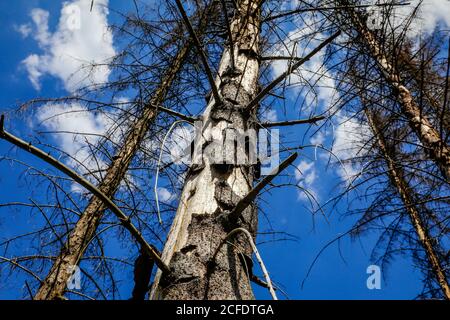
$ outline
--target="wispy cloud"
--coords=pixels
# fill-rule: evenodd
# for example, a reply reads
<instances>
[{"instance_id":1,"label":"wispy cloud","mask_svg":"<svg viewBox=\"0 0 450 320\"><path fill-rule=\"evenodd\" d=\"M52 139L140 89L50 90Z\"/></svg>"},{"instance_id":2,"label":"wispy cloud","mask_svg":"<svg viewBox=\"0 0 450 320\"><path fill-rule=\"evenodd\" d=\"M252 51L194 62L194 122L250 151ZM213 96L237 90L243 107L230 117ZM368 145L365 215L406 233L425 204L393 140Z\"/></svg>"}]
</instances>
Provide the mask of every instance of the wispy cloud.
<instances>
[{"instance_id":1,"label":"wispy cloud","mask_svg":"<svg viewBox=\"0 0 450 320\"><path fill-rule=\"evenodd\" d=\"M268 108L264 110L264 111L261 115L261 120L265 122L274 122L278 121L278 115L276 110L274 109L270 109Z\"/></svg>"},{"instance_id":2,"label":"wispy cloud","mask_svg":"<svg viewBox=\"0 0 450 320\"><path fill-rule=\"evenodd\" d=\"M431 34L439 24L446 26L450 26L450 2L446 0L410 0L410 6L401 6L394 8L394 11L392 15L396 24L400 23L406 19L413 11L421 1L422 3L416 17L408 28L407 33L409 37L418 37L416 36Z\"/></svg>"},{"instance_id":3,"label":"wispy cloud","mask_svg":"<svg viewBox=\"0 0 450 320\"><path fill-rule=\"evenodd\" d=\"M370 141L372 136L370 129L366 123L363 123L354 118L345 117L341 112L337 117L338 125L334 133L334 139L332 149L332 151L339 160L337 173L341 180L349 182L359 174L362 168L360 163L350 160L363 156L367 153L369 146L368 141Z\"/></svg>"},{"instance_id":4,"label":"wispy cloud","mask_svg":"<svg viewBox=\"0 0 450 320\"><path fill-rule=\"evenodd\" d=\"M169 203L176 199L176 195L172 193L168 190L169 189L163 187L159 187L157 190L159 200L165 203Z\"/></svg>"},{"instance_id":5,"label":"wispy cloud","mask_svg":"<svg viewBox=\"0 0 450 320\"><path fill-rule=\"evenodd\" d=\"M115 54L112 34L108 27L108 0L97 0L91 13L89 0L75 0L63 2L56 30L51 31L49 27L50 12L39 8L33 9L30 14L32 22L16 27L17 31L24 37L32 37L37 43L41 52L32 53L22 62L28 73L28 78L36 89L40 90L42 77L48 75L61 80L65 89L71 93L82 87L107 81L111 71L107 64L93 68L84 68L93 64L103 64ZM48 131L54 132L52 135L60 149L69 155L64 161L83 175L93 171L98 172L90 176L91 181L94 177L100 177L98 171L105 169L107 165L104 160L95 158L90 146L95 146L114 124L114 115L90 111L87 107L77 103L48 103L40 108L32 122L34 126L38 123ZM118 138L123 132L116 129L110 139L117 142ZM72 191L82 191L75 184Z\"/></svg>"},{"instance_id":6,"label":"wispy cloud","mask_svg":"<svg viewBox=\"0 0 450 320\"><path fill-rule=\"evenodd\" d=\"M318 189L316 185L316 181L318 177L315 164L313 161L301 161L297 166L297 170L295 171L295 175L298 182L298 185L302 190L299 191L298 196L300 200L316 202L320 201L319 200L319 193Z\"/></svg>"},{"instance_id":7,"label":"wispy cloud","mask_svg":"<svg viewBox=\"0 0 450 320\"><path fill-rule=\"evenodd\" d=\"M309 113L317 108L329 107L336 98L335 83L332 76L324 64L324 56L325 50L323 50L311 58L293 73L287 80L287 84L296 85L288 92L292 97L296 97L300 93L305 101L303 112ZM322 41L326 39L326 35L317 34L314 29L315 23L314 18L305 15L301 21L298 20L298 27L288 33L283 45L275 48L271 54L275 55L300 57L304 56L319 45ZM278 76L290 68L288 60L276 60L272 62L271 67L274 77ZM314 90L307 89L307 85L314 85Z\"/></svg>"},{"instance_id":8,"label":"wispy cloud","mask_svg":"<svg viewBox=\"0 0 450 320\"><path fill-rule=\"evenodd\" d=\"M85 107L78 103L68 104L55 104L51 103L41 107L36 115L36 120L40 122L47 130L55 132L54 137L62 149L74 158L68 162L74 167L79 167L84 174L88 170L97 170L103 167L100 160L100 165L92 158L90 150L86 147L88 144L95 145L101 137L114 123L114 119L102 113L94 114ZM82 163L86 168L80 166Z\"/></svg>"},{"instance_id":9,"label":"wispy cloud","mask_svg":"<svg viewBox=\"0 0 450 320\"><path fill-rule=\"evenodd\" d=\"M26 23L28 24L24 24L17 26L19 25L14 25L14 30L21 34L23 38L26 38L32 33L33 29L31 25L32 24Z\"/></svg>"}]
</instances>

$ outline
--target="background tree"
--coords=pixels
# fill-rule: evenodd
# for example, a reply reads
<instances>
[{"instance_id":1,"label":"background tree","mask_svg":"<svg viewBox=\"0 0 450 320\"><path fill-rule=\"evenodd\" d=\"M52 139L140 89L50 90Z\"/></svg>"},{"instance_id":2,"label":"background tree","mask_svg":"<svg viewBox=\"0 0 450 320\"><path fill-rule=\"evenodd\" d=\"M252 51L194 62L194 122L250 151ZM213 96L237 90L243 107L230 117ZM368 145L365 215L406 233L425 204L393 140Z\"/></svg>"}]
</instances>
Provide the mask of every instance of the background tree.
<instances>
[{"instance_id":1,"label":"background tree","mask_svg":"<svg viewBox=\"0 0 450 320\"><path fill-rule=\"evenodd\" d=\"M448 218L448 178L440 163L430 154L432 147L427 145L416 128L410 112L405 109L415 110L415 121L427 121L426 126L443 147L447 149L446 118L442 112L447 103L445 76L440 76L436 65L447 65L448 57L437 57L442 48L437 48L432 36L415 46L407 36L407 32L419 9L414 10L412 16L399 18L394 6L382 6L382 13L374 31L369 26L370 16L356 7L360 2L340 2L336 4L347 7L340 12L343 16L329 18L340 28L352 35L344 45L343 64L336 69L341 96L337 103L341 110L346 110L367 132L356 147L355 157L341 160L353 164L358 163L361 169L347 187L348 191L366 190L359 196L371 204L352 212L362 216L350 233L355 235L368 230L383 229L372 258L384 266L391 261L395 253L410 253L424 273L426 288L425 296L448 298L448 257L445 253L448 236L447 222ZM439 78L444 91L429 89L437 82ZM441 154L441 146L434 151ZM426 58L426 54L431 51L435 52ZM410 221L405 223L405 217L409 217ZM410 104L413 108L406 107L406 102Z\"/></svg>"}]
</instances>

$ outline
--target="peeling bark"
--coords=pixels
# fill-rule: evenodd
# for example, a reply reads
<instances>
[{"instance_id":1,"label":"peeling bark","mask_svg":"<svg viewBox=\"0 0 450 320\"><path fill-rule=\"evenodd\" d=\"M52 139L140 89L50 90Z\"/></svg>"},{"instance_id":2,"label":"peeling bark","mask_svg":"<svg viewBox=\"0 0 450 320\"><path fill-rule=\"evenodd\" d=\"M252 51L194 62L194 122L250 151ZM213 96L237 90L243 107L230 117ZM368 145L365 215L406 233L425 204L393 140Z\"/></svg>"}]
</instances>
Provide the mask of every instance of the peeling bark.
<instances>
[{"instance_id":1,"label":"peeling bark","mask_svg":"<svg viewBox=\"0 0 450 320\"><path fill-rule=\"evenodd\" d=\"M224 141L226 130L249 130L251 115L245 108L257 92L259 65L258 61L260 17L259 0L240 0L230 27L233 40L234 48L226 47L223 53L216 82L222 101L218 102L211 98L203 116L203 124L199 141L194 147L193 162L203 165L192 165L188 173L181 196L178 209L161 258L171 269L172 273L163 275L158 270L151 292L151 299L254 299L248 270L239 257L243 255L251 256L252 251L251 247L242 235L236 237L234 244L227 243L219 248L215 259L212 259L217 249L230 231L241 226L255 236L257 224L257 215L254 206L247 207L238 223L230 223L227 219L227 213L251 190L253 183L253 167L249 164L234 164L228 165L218 164L203 156L205 148L213 141ZM224 154L227 159L236 155ZM231 57L235 58L234 64L230 61ZM235 152L246 152L246 150L235 150Z\"/></svg>"},{"instance_id":2,"label":"peeling bark","mask_svg":"<svg viewBox=\"0 0 450 320\"><path fill-rule=\"evenodd\" d=\"M164 75L149 104L145 108L142 114L132 126L116 155L108 168L105 176L98 187L100 191L110 198L113 198L125 176L131 162L138 150L142 142L149 127L154 120L158 113L155 107L161 104L164 100L177 75L181 69L186 58L192 46L191 41L187 41L178 51L173 60L170 67ZM36 300L51 300L63 295L66 289L66 284L71 276L71 266L79 265L78 264L89 244L95 235L98 226L104 214L106 207L100 199L93 197L90 201L74 228L57 258L34 298ZM207 21L203 16L199 27L200 32L205 29Z\"/></svg>"}]
</instances>

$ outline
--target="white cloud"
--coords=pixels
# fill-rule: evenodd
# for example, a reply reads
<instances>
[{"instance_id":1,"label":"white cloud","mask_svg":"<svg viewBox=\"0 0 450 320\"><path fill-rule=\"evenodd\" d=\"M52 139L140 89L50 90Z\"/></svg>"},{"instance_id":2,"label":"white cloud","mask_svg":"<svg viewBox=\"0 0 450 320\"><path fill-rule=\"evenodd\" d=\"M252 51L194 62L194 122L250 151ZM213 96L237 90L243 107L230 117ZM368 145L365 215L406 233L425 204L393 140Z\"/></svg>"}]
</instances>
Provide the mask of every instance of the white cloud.
<instances>
[{"instance_id":1,"label":"white cloud","mask_svg":"<svg viewBox=\"0 0 450 320\"><path fill-rule=\"evenodd\" d=\"M301 93L306 102L304 112L309 113L316 107L320 109L330 107L336 98L335 83L331 74L323 64L325 48L311 58L293 73L287 80L288 84L297 85L291 90L291 95ZM313 40L309 35L314 34L314 18L305 15L302 20L298 20L298 25L296 29L289 32L282 46L276 47L272 55L303 57L315 48L327 37L316 33ZM279 76L289 68L288 60L275 60L271 63L271 67L274 77ZM308 84L314 85L314 90L305 90ZM303 85L303 90L299 91L302 87L297 84Z\"/></svg>"},{"instance_id":2,"label":"white cloud","mask_svg":"<svg viewBox=\"0 0 450 320\"><path fill-rule=\"evenodd\" d=\"M88 68L82 68L93 64L101 64L105 62L115 54L112 33L108 30L107 17L109 12L107 8L108 0L97 0L92 12L90 12L90 1L84 0L74 0L69 2L64 2L56 31L49 31L49 12L38 8L32 10L31 15L35 29L32 35L43 52L39 54L32 54L25 59L23 63L28 72L28 77L36 89L40 89L40 78L47 74L63 80L65 89L71 92L84 86L107 81L111 70L106 66L100 66L92 70ZM24 25L18 28L22 34L29 34L28 29Z\"/></svg>"},{"instance_id":3,"label":"white cloud","mask_svg":"<svg viewBox=\"0 0 450 320\"><path fill-rule=\"evenodd\" d=\"M49 12L46 11L38 8L37 9L33 9L31 13L31 17L36 28L36 32L34 35L34 37L40 46L45 47L45 46L50 44L50 41L51 35L49 32L48 28Z\"/></svg>"},{"instance_id":4,"label":"white cloud","mask_svg":"<svg viewBox=\"0 0 450 320\"><path fill-rule=\"evenodd\" d=\"M263 120L265 122L274 122L278 121L278 118L277 111L273 109L268 109L268 108L264 110L264 111L261 115L261 120Z\"/></svg>"},{"instance_id":5,"label":"white cloud","mask_svg":"<svg viewBox=\"0 0 450 320\"><path fill-rule=\"evenodd\" d=\"M14 28L18 33L20 33L23 38L27 38L32 32L33 31L32 27L28 22L27 24L23 24L18 26L16 25L15 24Z\"/></svg>"},{"instance_id":6,"label":"white cloud","mask_svg":"<svg viewBox=\"0 0 450 320\"><path fill-rule=\"evenodd\" d=\"M92 157L92 153L87 144L95 145L114 123L114 118L103 113L94 114L85 107L77 103L69 104L53 104L49 103L41 107L36 115L36 121L39 121L47 130L51 131L60 132L53 136L62 150L74 158L67 159L66 162L70 167L75 168L81 173L85 174L91 171L101 170L106 168L106 163L100 159L96 159ZM112 137L113 141L118 137ZM99 177L98 173L94 176ZM76 188L72 191L78 191Z\"/></svg>"},{"instance_id":7,"label":"white cloud","mask_svg":"<svg viewBox=\"0 0 450 320\"><path fill-rule=\"evenodd\" d=\"M343 161L362 156L366 153L369 146L367 143L372 137L370 129L366 124L360 122L354 118L349 118L338 114L337 119L339 123L335 130L332 151L337 158ZM349 181L360 173L361 165L351 162L347 162L340 164L337 172L343 181Z\"/></svg>"},{"instance_id":8,"label":"white cloud","mask_svg":"<svg viewBox=\"0 0 450 320\"><path fill-rule=\"evenodd\" d=\"M110 73L109 67L83 68L92 64L99 64L104 63L115 54L112 34L108 28L107 17L109 12L107 8L108 0L96 0L96 4L90 13L90 0L73 0L63 2L57 26L53 33L49 28L50 13L39 8L33 9L31 13L32 24L25 24L15 28L23 37L32 36L43 52L30 54L22 63L28 73L28 77L34 87L39 90L42 76L49 75L61 80L66 90L72 92L84 86L106 82ZM114 114L94 113L79 103L65 104L50 103L40 108L33 122L39 121L43 127L50 131L60 132L53 135L59 147L74 159L66 158L66 163L82 174L105 169L107 164L102 160L93 158L89 145L95 145L101 138L114 124ZM115 130L111 138L115 143L123 132ZM71 191L83 191L78 186L74 184ZM101 175L96 173L96 178Z\"/></svg>"},{"instance_id":9,"label":"white cloud","mask_svg":"<svg viewBox=\"0 0 450 320\"><path fill-rule=\"evenodd\" d=\"M159 187L158 189L157 187L158 199L163 202L168 203L172 202L176 197L176 195L171 193L168 189L161 187Z\"/></svg>"},{"instance_id":10,"label":"white cloud","mask_svg":"<svg viewBox=\"0 0 450 320\"><path fill-rule=\"evenodd\" d=\"M448 0L410 0L408 6L398 6L393 9L393 12L390 17L390 23L394 28L400 24L406 22L413 11L421 1L422 2L417 15L408 28L407 34L411 39L424 34L431 34L440 23L444 26L450 26L450 3ZM374 17L376 17L376 9L370 9L374 13ZM374 3L371 0L370 3Z\"/></svg>"},{"instance_id":11,"label":"white cloud","mask_svg":"<svg viewBox=\"0 0 450 320\"><path fill-rule=\"evenodd\" d=\"M298 196L300 200L310 201L317 202L319 201L319 194L317 189L315 183L318 177L315 164L313 161L308 162L303 160L297 165L297 169L295 172L296 179L298 180L298 186L307 191L307 193L302 190L299 191ZM312 196L315 199L311 199Z\"/></svg>"},{"instance_id":12,"label":"white cloud","mask_svg":"<svg viewBox=\"0 0 450 320\"><path fill-rule=\"evenodd\" d=\"M39 90L40 88L40 84L39 79L42 75L42 71L39 67L40 61L40 57L35 54L31 54L33 55L29 55L26 59L22 61L23 64L26 68L28 72L28 77L32 84L35 89Z\"/></svg>"},{"instance_id":13,"label":"white cloud","mask_svg":"<svg viewBox=\"0 0 450 320\"><path fill-rule=\"evenodd\" d=\"M441 23L446 26L450 26L450 2L447 0L424 0L419 11L419 18L414 21L412 25L409 29L409 36L416 36L422 33L429 34L434 31L438 24ZM401 14L410 13L413 7L415 7L419 2L419 0L411 0L411 6L407 7L403 7L398 9Z\"/></svg>"}]
</instances>

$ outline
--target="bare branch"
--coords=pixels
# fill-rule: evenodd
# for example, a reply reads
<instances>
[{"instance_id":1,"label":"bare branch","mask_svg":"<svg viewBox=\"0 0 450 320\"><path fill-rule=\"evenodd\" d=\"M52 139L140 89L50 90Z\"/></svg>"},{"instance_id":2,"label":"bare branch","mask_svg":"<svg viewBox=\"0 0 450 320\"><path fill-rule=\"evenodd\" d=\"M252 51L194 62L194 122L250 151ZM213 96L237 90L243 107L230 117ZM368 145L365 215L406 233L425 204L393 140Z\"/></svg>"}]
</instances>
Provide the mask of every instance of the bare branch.
<instances>
[{"instance_id":1,"label":"bare branch","mask_svg":"<svg viewBox=\"0 0 450 320\"><path fill-rule=\"evenodd\" d=\"M306 8L293 10L289 11L276 15L268 17L262 20L262 22L266 22L285 17L301 13L319 11L342 10L353 8L365 8L374 7L397 6L405 6L410 5L409 1L408 3L379 3L375 4L355 5L349 5L329 7Z\"/></svg>"},{"instance_id":2,"label":"bare branch","mask_svg":"<svg viewBox=\"0 0 450 320\"><path fill-rule=\"evenodd\" d=\"M235 221L239 218L241 214L251 203L257 196L264 187L268 184L280 173L285 169L293 162L295 161L298 155L297 153L293 153L276 168L268 175L263 178L253 189L249 191L247 195L242 198L235 207L228 215L230 221Z\"/></svg>"},{"instance_id":3,"label":"bare branch","mask_svg":"<svg viewBox=\"0 0 450 320\"><path fill-rule=\"evenodd\" d=\"M29 143L26 142L4 130L4 114L0 118L0 138L5 140L26 151L36 156L66 174L93 194L105 203L113 213L117 216L121 223L131 234L140 245L143 250L145 250L148 255L153 258L160 269L164 272L169 272L169 268L164 264L159 256L145 240L140 232L132 223L129 217L124 214L117 206L114 202L96 187L87 180L59 161L43 151Z\"/></svg>"},{"instance_id":4,"label":"bare branch","mask_svg":"<svg viewBox=\"0 0 450 320\"><path fill-rule=\"evenodd\" d=\"M167 108L160 106L150 105L154 108L158 110L156 111L162 111L168 114L176 117L182 120L186 121L190 123L194 123L197 119L193 117L183 114Z\"/></svg>"},{"instance_id":5,"label":"bare branch","mask_svg":"<svg viewBox=\"0 0 450 320\"><path fill-rule=\"evenodd\" d=\"M319 116L307 119L303 119L287 121L273 122L269 122L261 123L262 126L266 128L271 127L289 126L293 125L302 124L313 124L326 118L325 116Z\"/></svg>"},{"instance_id":6,"label":"bare branch","mask_svg":"<svg viewBox=\"0 0 450 320\"><path fill-rule=\"evenodd\" d=\"M267 287L268 288L273 299L274 300L278 300L274 289L268 272L263 261L255 244L253 240L253 238L249 231L243 228L236 228L229 233L223 241L216 251L215 257L218 251L223 244L230 238L236 234L240 232L245 234L250 244L258 262L259 263L265 278Z\"/></svg>"},{"instance_id":7,"label":"bare branch","mask_svg":"<svg viewBox=\"0 0 450 320\"><path fill-rule=\"evenodd\" d=\"M291 74L302 65L308 61L316 54L322 49L330 43L341 34L341 31L338 31L330 37L324 41L317 47L314 49L306 56L297 62L290 68L274 80L269 84L248 104L246 108L249 110L251 110L273 89L281 82Z\"/></svg>"},{"instance_id":8,"label":"bare branch","mask_svg":"<svg viewBox=\"0 0 450 320\"><path fill-rule=\"evenodd\" d=\"M205 53L203 49L199 39L193 28L185 11L180 1L181 0L175 0L178 8L182 16L184 22L193 40L195 45L197 48L200 55L201 60L203 64L211 87L212 93L216 103L220 103L221 99L220 98L219 92L217 87L210 67Z\"/></svg>"}]
</instances>

